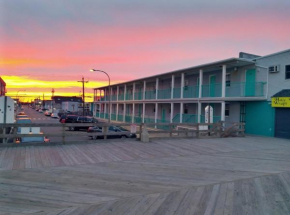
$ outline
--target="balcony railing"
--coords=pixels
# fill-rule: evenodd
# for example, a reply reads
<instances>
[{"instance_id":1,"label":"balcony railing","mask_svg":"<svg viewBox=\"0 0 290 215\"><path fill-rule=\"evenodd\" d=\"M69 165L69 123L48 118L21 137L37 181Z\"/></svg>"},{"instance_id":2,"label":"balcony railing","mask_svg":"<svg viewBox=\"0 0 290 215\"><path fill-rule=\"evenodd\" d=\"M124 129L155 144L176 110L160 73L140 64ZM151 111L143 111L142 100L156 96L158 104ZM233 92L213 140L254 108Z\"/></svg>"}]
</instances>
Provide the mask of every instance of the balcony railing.
<instances>
[{"instance_id":1,"label":"balcony railing","mask_svg":"<svg viewBox=\"0 0 290 215\"><path fill-rule=\"evenodd\" d=\"M222 87L221 83L216 83L218 84L202 85L202 97L221 97Z\"/></svg>"},{"instance_id":2,"label":"balcony railing","mask_svg":"<svg viewBox=\"0 0 290 215\"><path fill-rule=\"evenodd\" d=\"M226 97L263 97L265 94L265 86L266 82L254 82L250 83L244 82L231 82L229 86L226 87ZM222 97L222 83L215 83L217 84L202 85L202 97ZM199 94L199 86L197 85L195 86L187 86L183 88L183 98L198 98ZM158 90L158 99L171 99L171 88L167 88L169 89L164 89ZM145 91L145 100L151 100L156 99L156 90L150 91ZM125 96L125 101L126 100L133 100L133 94L127 93L126 96L123 94L118 94L118 100L123 102ZM181 88L173 88L173 98L179 99L181 95ZM134 100L143 100L143 92L138 92L134 94ZM103 96L105 97L100 97L100 101L109 101L109 96ZM117 101L117 95L112 95L112 101Z\"/></svg>"},{"instance_id":3,"label":"balcony railing","mask_svg":"<svg viewBox=\"0 0 290 215\"><path fill-rule=\"evenodd\" d=\"M183 98L197 98L199 95L199 87L198 85L196 86L185 86L183 90L184 90L183 93Z\"/></svg>"},{"instance_id":4,"label":"balcony railing","mask_svg":"<svg viewBox=\"0 0 290 215\"><path fill-rule=\"evenodd\" d=\"M142 123L142 117L140 116L135 116L134 119L134 123Z\"/></svg>"},{"instance_id":5,"label":"balcony railing","mask_svg":"<svg viewBox=\"0 0 290 215\"><path fill-rule=\"evenodd\" d=\"M146 117L144 119L144 123L155 123L155 119L154 118L150 118ZM148 125L148 127L156 127L153 125Z\"/></svg>"},{"instance_id":6,"label":"balcony railing","mask_svg":"<svg viewBox=\"0 0 290 215\"><path fill-rule=\"evenodd\" d=\"M174 88L173 91L173 98L180 98L181 96L181 88Z\"/></svg>"},{"instance_id":7,"label":"balcony railing","mask_svg":"<svg viewBox=\"0 0 290 215\"><path fill-rule=\"evenodd\" d=\"M124 100L133 100L133 94L129 93L126 94L126 99Z\"/></svg>"},{"instance_id":8,"label":"balcony railing","mask_svg":"<svg viewBox=\"0 0 290 215\"><path fill-rule=\"evenodd\" d=\"M158 90L158 99L170 99L171 97L171 88L167 89Z\"/></svg>"},{"instance_id":9,"label":"balcony railing","mask_svg":"<svg viewBox=\"0 0 290 215\"><path fill-rule=\"evenodd\" d=\"M134 100L142 100L143 93L141 90L140 92L136 92L134 95Z\"/></svg>"},{"instance_id":10,"label":"balcony railing","mask_svg":"<svg viewBox=\"0 0 290 215\"><path fill-rule=\"evenodd\" d=\"M117 99L117 95L112 95L111 97L111 101L116 101Z\"/></svg>"},{"instance_id":11,"label":"balcony railing","mask_svg":"<svg viewBox=\"0 0 290 215\"><path fill-rule=\"evenodd\" d=\"M198 119L197 121L198 118L196 117L199 115L191 114L183 114L182 119L182 123L197 123Z\"/></svg>"},{"instance_id":12,"label":"balcony railing","mask_svg":"<svg viewBox=\"0 0 290 215\"><path fill-rule=\"evenodd\" d=\"M264 82L255 82L251 83L241 82L232 82L229 84L231 85L226 87L226 97L260 97L264 96L264 87L266 83Z\"/></svg>"},{"instance_id":13,"label":"balcony railing","mask_svg":"<svg viewBox=\"0 0 290 215\"><path fill-rule=\"evenodd\" d=\"M128 115L125 115L125 122L130 123L132 122L132 116Z\"/></svg>"},{"instance_id":14,"label":"balcony railing","mask_svg":"<svg viewBox=\"0 0 290 215\"><path fill-rule=\"evenodd\" d=\"M117 115L113 113L111 115L111 120L116 121L117 119Z\"/></svg>"},{"instance_id":15,"label":"balcony railing","mask_svg":"<svg viewBox=\"0 0 290 215\"><path fill-rule=\"evenodd\" d=\"M156 127L159 129L166 130L170 130L170 126L166 125L157 125ZM163 119L157 119L157 123L169 123L169 120Z\"/></svg>"},{"instance_id":16,"label":"balcony railing","mask_svg":"<svg viewBox=\"0 0 290 215\"><path fill-rule=\"evenodd\" d=\"M152 99L156 99L156 91L154 90L152 91L145 91L145 99L148 100Z\"/></svg>"},{"instance_id":17,"label":"balcony railing","mask_svg":"<svg viewBox=\"0 0 290 215\"><path fill-rule=\"evenodd\" d=\"M123 115L118 114L117 119L117 121L123 122Z\"/></svg>"},{"instance_id":18,"label":"balcony railing","mask_svg":"<svg viewBox=\"0 0 290 215\"><path fill-rule=\"evenodd\" d=\"M121 101L124 100L124 94L119 94L118 97L119 102L121 99Z\"/></svg>"}]
</instances>

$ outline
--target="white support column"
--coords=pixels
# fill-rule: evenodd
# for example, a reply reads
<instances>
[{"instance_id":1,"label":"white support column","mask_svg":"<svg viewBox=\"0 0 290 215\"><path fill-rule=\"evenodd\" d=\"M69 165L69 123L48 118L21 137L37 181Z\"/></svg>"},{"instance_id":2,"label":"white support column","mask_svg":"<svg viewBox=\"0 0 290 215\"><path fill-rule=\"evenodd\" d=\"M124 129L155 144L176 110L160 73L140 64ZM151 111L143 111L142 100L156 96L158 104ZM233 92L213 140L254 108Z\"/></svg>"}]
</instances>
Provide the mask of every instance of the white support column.
<instances>
[{"instance_id":1,"label":"white support column","mask_svg":"<svg viewBox=\"0 0 290 215\"><path fill-rule=\"evenodd\" d=\"M184 105L181 101L180 106L180 123L182 123L183 117L183 113Z\"/></svg>"},{"instance_id":2,"label":"white support column","mask_svg":"<svg viewBox=\"0 0 290 215\"><path fill-rule=\"evenodd\" d=\"M155 118L154 122L157 123L158 117L158 103L155 103L155 116L154 120ZM156 124L155 126L155 130L157 128Z\"/></svg>"},{"instance_id":3,"label":"white support column","mask_svg":"<svg viewBox=\"0 0 290 215\"><path fill-rule=\"evenodd\" d=\"M104 101L107 101L106 94L107 96L107 91L105 87L104 92Z\"/></svg>"},{"instance_id":4,"label":"white support column","mask_svg":"<svg viewBox=\"0 0 290 215\"><path fill-rule=\"evenodd\" d=\"M136 85L135 87L135 83L134 81L133 86L132 99L134 102L135 98L135 91ZM133 105L134 105L134 104L133 103Z\"/></svg>"},{"instance_id":5,"label":"white support column","mask_svg":"<svg viewBox=\"0 0 290 215\"><path fill-rule=\"evenodd\" d=\"M158 99L158 95L159 85L159 78L156 78L156 101Z\"/></svg>"},{"instance_id":6,"label":"white support column","mask_svg":"<svg viewBox=\"0 0 290 215\"><path fill-rule=\"evenodd\" d=\"M126 100L127 88L126 84L125 86L124 84L124 102Z\"/></svg>"},{"instance_id":7,"label":"white support column","mask_svg":"<svg viewBox=\"0 0 290 215\"><path fill-rule=\"evenodd\" d=\"M175 75L172 75L171 88L171 99L175 98L174 97L174 93L175 79Z\"/></svg>"},{"instance_id":8,"label":"white support column","mask_svg":"<svg viewBox=\"0 0 290 215\"><path fill-rule=\"evenodd\" d=\"M142 123L144 123L145 119L145 103L143 103L143 107L142 118Z\"/></svg>"},{"instance_id":9,"label":"white support column","mask_svg":"<svg viewBox=\"0 0 290 215\"><path fill-rule=\"evenodd\" d=\"M135 103L133 103L132 106L132 123L134 123L135 111ZM134 88L133 89L134 91Z\"/></svg>"},{"instance_id":10,"label":"white support column","mask_svg":"<svg viewBox=\"0 0 290 215\"><path fill-rule=\"evenodd\" d=\"M117 94L116 101L120 100L118 99L119 97L119 86L117 86Z\"/></svg>"},{"instance_id":11,"label":"white support column","mask_svg":"<svg viewBox=\"0 0 290 215\"><path fill-rule=\"evenodd\" d=\"M201 111L202 103L198 102L198 123L202 122L201 121L200 119L201 117Z\"/></svg>"},{"instance_id":12,"label":"white support column","mask_svg":"<svg viewBox=\"0 0 290 215\"><path fill-rule=\"evenodd\" d=\"M202 98L202 92L203 78L203 70L199 70L199 98Z\"/></svg>"},{"instance_id":13,"label":"white support column","mask_svg":"<svg viewBox=\"0 0 290 215\"><path fill-rule=\"evenodd\" d=\"M222 68L222 97L225 97L226 87L226 65L223 65Z\"/></svg>"},{"instance_id":14,"label":"white support column","mask_svg":"<svg viewBox=\"0 0 290 215\"><path fill-rule=\"evenodd\" d=\"M174 122L172 121L173 119L174 105L174 103L171 103L171 107L170 118L170 123Z\"/></svg>"},{"instance_id":15,"label":"white support column","mask_svg":"<svg viewBox=\"0 0 290 215\"><path fill-rule=\"evenodd\" d=\"M221 121L225 121L225 102L222 102L221 105Z\"/></svg>"},{"instance_id":16,"label":"white support column","mask_svg":"<svg viewBox=\"0 0 290 215\"><path fill-rule=\"evenodd\" d=\"M119 103L117 103L116 106L116 121L118 121L119 107Z\"/></svg>"},{"instance_id":17,"label":"white support column","mask_svg":"<svg viewBox=\"0 0 290 215\"><path fill-rule=\"evenodd\" d=\"M155 103L155 113L154 120L155 118L154 122L157 123L158 113L158 103Z\"/></svg>"},{"instance_id":18,"label":"white support column","mask_svg":"<svg viewBox=\"0 0 290 215\"><path fill-rule=\"evenodd\" d=\"M107 104L105 102L104 107L104 119L107 113Z\"/></svg>"},{"instance_id":19,"label":"white support column","mask_svg":"<svg viewBox=\"0 0 290 215\"><path fill-rule=\"evenodd\" d=\"M182 73L181 76L181 98L183 98L184 88L184 73Z\"/></svg>"},{"instance_id":20,"label":"white support column","mask_svg":"<svg viewBox=\"0 0 290 215\"><path fill-rule=\"evenodd\" d=\"M126 108L126 103L122 104L124 105L123 108L124 106L123 111L123 122L125 122Z\"/></svg>"},{"instance_id":21,"label":"white support column","mask_svg":"<svg viewBox=\"0 0 290 215\"><path fill-rule=\"evenodd\" d=\"M146 88L146 81L144 81L143 90L143 100L145 100L145 96Z\"/></svg>"},{"instance_id":22,"label":"white support column","mask_svg":"<svg viewBox=\"0 0 290 215\"><path fill-rule=\"evenodd\" d=\"M109 109L109 118L111 121L112 108L112 103L110 103L109 105L108 103Z\"/></svg>"}]
</instances>

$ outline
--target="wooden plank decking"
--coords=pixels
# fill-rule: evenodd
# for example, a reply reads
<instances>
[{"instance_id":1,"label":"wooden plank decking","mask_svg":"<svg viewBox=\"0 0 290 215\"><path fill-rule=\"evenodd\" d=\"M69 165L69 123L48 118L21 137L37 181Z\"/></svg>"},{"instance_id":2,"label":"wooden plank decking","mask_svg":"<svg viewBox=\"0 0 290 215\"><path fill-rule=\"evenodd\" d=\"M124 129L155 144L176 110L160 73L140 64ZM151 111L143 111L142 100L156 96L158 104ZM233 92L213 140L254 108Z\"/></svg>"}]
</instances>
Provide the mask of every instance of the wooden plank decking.
<instances>
[{"instance_id":1,"label":"wooden plank decking","mask_svg":"<svg viewBox=\"0 0 290 215\"><path fill-rule=\"evenodd\" d=\"M52 146L35 146L8 148L0 148L0 214L146 214L275 214L290 214L290 140L253 137L245 138L207 139L159 139L147 144L131 140L116 140L100 141L95 144Z\"/></svg>"}]
</instances>

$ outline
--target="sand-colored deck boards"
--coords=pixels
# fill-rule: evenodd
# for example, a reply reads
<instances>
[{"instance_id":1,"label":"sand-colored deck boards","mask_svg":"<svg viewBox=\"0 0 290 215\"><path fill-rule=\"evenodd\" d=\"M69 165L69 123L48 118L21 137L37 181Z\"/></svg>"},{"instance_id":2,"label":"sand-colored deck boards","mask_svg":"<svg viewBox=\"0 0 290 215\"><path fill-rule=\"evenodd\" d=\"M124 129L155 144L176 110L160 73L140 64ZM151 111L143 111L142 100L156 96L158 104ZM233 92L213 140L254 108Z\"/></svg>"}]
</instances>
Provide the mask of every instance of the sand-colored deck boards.
<instances>
[{"instance_id":1,"label":"sand-colored deck boards","mask_svg":"<svg viewBox=\"0 0 290 215\"><path fill-rule=\"evenodd\" d=\"M210 139L195 140L189 139L157 139L147 144L131 140L115 140L99 141L95 144L87 144L56 146L35 146L8 148L0 147L0 214L130 214L254 214L290 214L290 140L254 137L244 138Z\"/></svg>"}]
</instances>

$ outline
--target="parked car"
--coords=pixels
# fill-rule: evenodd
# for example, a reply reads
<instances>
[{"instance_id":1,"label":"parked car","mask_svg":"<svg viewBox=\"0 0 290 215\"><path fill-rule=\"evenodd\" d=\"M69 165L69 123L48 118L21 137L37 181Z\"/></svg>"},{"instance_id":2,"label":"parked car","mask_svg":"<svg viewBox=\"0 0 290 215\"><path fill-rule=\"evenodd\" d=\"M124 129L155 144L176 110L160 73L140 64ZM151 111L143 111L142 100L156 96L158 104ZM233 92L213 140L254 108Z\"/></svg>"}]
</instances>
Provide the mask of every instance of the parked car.
<instances>
[{"instance_id":1,"label":"parked car","mask_svg":"<svg viewBox=\"0 0 290 215\"><path fill-rule=\"evenodd\" d=\"M67 115L66 117L61 120L61 123L97 123L100 122L96 119L92 117L87 117L71 115ZM69 130L72 131L83 129L87 129L86 130L91 126L83 126L79 127L69 127Z\"/></svg>"},{"instance_id":2,"label":"parked car","mask_svg":"<svg viewBox=\"0 0 290 215\"><path fill-rule=\"evenodd\" d=\"M16 115L27 115L23 112L20 112Z\"/></svg>"},{"instance_id":3,"label":"parked car","mask_svg":"<svg viewBox=\"0 0 290 215\"><path fill-rule=\"evenodd\" d=\"M120 126L110 126L108 129L108 134L107 138L136 138L136 134L132 133L128 130ZM87 133L88 131L89 135L90 138L95 140L99 138L104 138L104 136L102 135L94 135L94 133L101 133L103 129L104 128L99 126L95 126L93 127L89 127Z\"/></svg>"},{"instance_id":4,"label":"parked car","mask_svg":"<svg viewBox=\"0 0 290 215\"><path fill-rule=\"evenodd\" d=\"M38 110L39 113L43 113L43 110L41 109Z\"/></svg>"}]
</instances>

